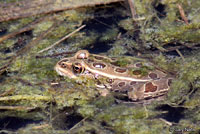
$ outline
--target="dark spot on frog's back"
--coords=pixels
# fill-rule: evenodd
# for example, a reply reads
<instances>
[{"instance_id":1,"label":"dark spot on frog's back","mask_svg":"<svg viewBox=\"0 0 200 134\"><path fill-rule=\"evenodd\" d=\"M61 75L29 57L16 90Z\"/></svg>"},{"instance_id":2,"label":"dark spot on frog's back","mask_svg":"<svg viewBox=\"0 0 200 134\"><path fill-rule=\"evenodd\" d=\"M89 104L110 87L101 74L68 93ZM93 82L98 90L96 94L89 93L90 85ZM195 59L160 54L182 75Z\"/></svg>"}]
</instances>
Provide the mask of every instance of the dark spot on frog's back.
<instances>
[{"instance_id":1,"label":"dark spot on frog's back","mask_svg":"<svg viewBox=\"0 0 200 134\"><path fill-rule=\"evenodd\" d=\"M106 67L106 65L102 63L93 63L93 65L95 68L99 68L102 69Z\"/></svg>"},{"instance_id":2,"label":"dark spot on frog's back","mask_svg":"<svg viewBox=\"0 0 200 134\"><path fill-rule=\"evenodd\" d=\"M136 70L132 71L133 75L141 75L143 73L139 70Z\"/></svg>"},{"instance_id":3,"label":"dark spot on frog's back","mask_svg":"<svg viewBox=\"0 0 200 134\"><path fill-rule=\"evenodd\" d=\"M110 64L116 66L120 66L115 62L110 62Z\"/></svg>"},{"instance_id":4,"label":"dark spot on frog's back","mask_svg":"<svg viewBox=\"0 0 200 134\"><path fill-rule=\"evenodd\" d=\"M146 83L145 86L145 92L155 92L157 90L157 86L155 86L150 82L148 83Z\"/></svg>"},{"instance_id":5,"label":"dark spot on frog's back","mask_svg":"<svg viewBox=\"0 0 200 134\"><path fill-rule=\"evenodd\" d=\"M149 76L151 79L158 79L158 77L156 73L150 73Z\"/></svg>"},{"instance_id":6,"label":"dark spot on frog's back","mask_svg":"<svg viewBox=\"0 0 200 134\"><path fill-rule=\"evenodd\" d=\"M125 82L120 82L119 81L118 86L121 87L125 86Z\"/></svg>"},{"instance_id":7,"label":"dark spot on frog's back","mask_svg":"<svg viewBox=\"0 0 200 134\"><path fill-rule=\"evenodd\" d=\"M119 73L123 73L126 72L127 69L123 68L116 68L115 71Z\"/></svg>"},{"instance_id":8,"label":"dark spot on frog's back","mask_svg":"<svg viewBox=\"0 0 200 134\"><path fill-rule=\"evenodd\" d=\"M91 63L95 61L92 59L88 59L88 61L87 59L88 63Z\"/></svg>"},{"instance_id":9,"label":"dark spot on frog's back","mask_svg":"<svg viewBox=\"0 0 200 134\"><path fill-rule=\"evenodd\" d=\"M135 81L131 81L130 84L131 85L135 85L137 83Z\"/></svg>"},{"instance_id":10,"label":"dark spot on frog's back","mask_svg":"<svg viewBox=\"0 0 200 134\"><path fill-rule=\"evenodd\" d=\"M142 63L138 62L140 63L136 63L135 66L139 68L142 67Z\"/></svg>"},{"instance_id":11,"label":"dark spot on frog's back","mask_svg":"<svg viewBox=\"0 0 200 134\"><path fill-rule=\"evenodd\" d=\"M94 56L95 59L99 60L103 60L105 58L98 56Z\"/></svg>"},{"instance_id":12,"label":"dark spot on frog's back","mask_svg":"<svg viewBox=\"0 0 200 134\"><path fill-rule=\"evenodd\" d=\"M111 60L117 60L117 58L116 57L112 57Z\"/></svg>"}]
</instances>

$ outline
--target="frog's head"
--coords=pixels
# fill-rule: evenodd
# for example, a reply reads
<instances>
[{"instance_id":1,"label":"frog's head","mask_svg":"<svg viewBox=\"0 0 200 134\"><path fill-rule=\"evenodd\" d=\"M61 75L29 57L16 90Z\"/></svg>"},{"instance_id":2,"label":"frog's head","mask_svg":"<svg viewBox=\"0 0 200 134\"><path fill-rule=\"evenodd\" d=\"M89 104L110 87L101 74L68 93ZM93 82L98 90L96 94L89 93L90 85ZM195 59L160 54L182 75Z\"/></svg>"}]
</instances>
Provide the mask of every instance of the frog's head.
<instances>
[{"instance_id":1,"label":"frog's head","mask_svg":"<svg viewBox=\"0 0 200 134\"><path fill-rule=\"evenodd\" d=\"M54 68L58 74L62 76L66 76L70 78L75 78L80 74L82 74L85 70L86 69L82 66L81 62L82 61L77 59L71 58L65 58L61 60L60 60L55 66Z\"/></svg>"}]
</instances>

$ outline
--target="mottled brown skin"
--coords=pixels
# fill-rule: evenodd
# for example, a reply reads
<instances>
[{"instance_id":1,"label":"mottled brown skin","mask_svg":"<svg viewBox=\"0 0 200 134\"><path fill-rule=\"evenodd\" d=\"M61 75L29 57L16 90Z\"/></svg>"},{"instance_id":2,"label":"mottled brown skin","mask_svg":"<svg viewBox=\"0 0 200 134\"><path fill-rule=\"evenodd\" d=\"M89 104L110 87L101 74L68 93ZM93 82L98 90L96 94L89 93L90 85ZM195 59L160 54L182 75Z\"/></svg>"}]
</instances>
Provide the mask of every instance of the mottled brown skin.
<instances>
[{"instance_id":1,"label":"mottled brown skin","mask_svg":"<svg viewBox=\"0 0 200 134\"><path fill-rule=\"evenodd\" d=\"M103 82L98 81L97 86L109 89L110 90L125 93L125 91L128 95L129 99L133 100L134 101L138 101L146 99L157 98L166 94L168 90L173 78L169 77L163 72L159 70L151 70L145 75L142 74L141 70L138 70L142 67L142 63L136 63L133 65L129 65L129 67L123 67L123 68L112 64L113 60L117 60L115 59L109 58L104 56L91 54L86 50L81 50L76 53L74 57L66 58L65 58L61 60L56 64L55 69L60 75L66 76L70 78L75 79L81 76L83 76L86 78L91 77L95 80L97 80L101 78L107 79Z\"/></svg>"}]
</instances>

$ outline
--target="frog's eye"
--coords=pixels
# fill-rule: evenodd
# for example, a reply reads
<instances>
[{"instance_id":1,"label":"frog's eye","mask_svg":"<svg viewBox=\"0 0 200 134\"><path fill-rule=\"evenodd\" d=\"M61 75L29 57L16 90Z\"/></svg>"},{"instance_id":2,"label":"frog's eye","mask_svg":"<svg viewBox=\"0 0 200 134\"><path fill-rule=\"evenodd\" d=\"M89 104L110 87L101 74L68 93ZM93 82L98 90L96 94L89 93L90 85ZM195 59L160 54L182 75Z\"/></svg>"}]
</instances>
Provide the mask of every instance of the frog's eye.
<instances>
[{"instance_id":1,"label":"frog's eye","mask_svg":"<svg viewBox=\"0 0 200 134\"><path fill-rule=\"evenodd\" d=\"M79 53L81 54L77 55L77 59L87 59L86 54L87 53Z\"/></svg>"},{"instance_id":2,"label":"frog's eye","mask_svg":"<svg viewBox=\"0 0 200 134\"><path fill-rule=\"evenodd\" d=\"M71 66L73 66L73 70L74 72L79 74L84 72L85 70L83 66L82 68L82 65L80 63L76 63Z\"/></svg>"},{"instance_id":3,"label":"frog's eye","mask_svg":"<svg viewBox=\"0 0 200 134\"><path fill-rule=\"evenodd\" d=\"M89 56L89 52L86 50L81 50L79 51L75 54L75 58L78 59L87 59Z\"/></svg>"}]
</instances>

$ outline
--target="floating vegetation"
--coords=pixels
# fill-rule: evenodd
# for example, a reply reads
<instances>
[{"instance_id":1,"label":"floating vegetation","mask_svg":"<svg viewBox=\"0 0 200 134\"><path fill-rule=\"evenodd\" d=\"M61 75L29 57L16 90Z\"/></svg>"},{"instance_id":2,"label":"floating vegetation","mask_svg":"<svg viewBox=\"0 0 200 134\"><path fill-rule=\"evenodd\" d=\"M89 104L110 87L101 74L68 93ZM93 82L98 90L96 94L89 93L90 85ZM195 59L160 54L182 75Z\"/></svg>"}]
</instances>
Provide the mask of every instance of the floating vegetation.
<instances>
[{"instance_id":1,"label":"floating vegetation","mask_svg":"<svg viewBox=\"0 0 200 134\"><path fill-rule=\"evenodd\" d=\"M18 133L89 133L108 133L112 134L119 133L141 134L150 133L176 133L178 130L191 133L200 133L200 61L199 55L200 31L200 17L199 13L200 1L196 0L167 0L159 1L155 0L151 1L147 0L134 0L134 7L121 2L123 0L98 0L92 1L84 0L84 2L73 1L64 0L63 2L68 4L51 4L60 0L49 0L53 3L43 3L46 7L36 11L34 7L39 7L37 4L30 10L22 8L34 4L35 0L27 5L27 0L0 1L0 43L0 133L8 133L14 131ZM136 104L131 102L126 98L122 101L111 93L104 97L96 90L94 81L90 80L80 79L76 81L58 76L54 69L55 65L60 58L69 57L79 49L86 49L93 53L102 53L105 55L115 56L118 60L114 64L124 67L131 63L130 56L136 56L138 59L143 58L154 63L155 68L159 68L175 78L172 83L170 91L164 100L154 101L147 105ZM58 41L60 42L49 49L44 50ZM70 36L64 40L61 39L67 36ZM5 10L9 13L6 17ZM46 6L54 7L56 8L48 8ZM22 4L26 6L18 6ZM83 29L76 30L81 27Z\"/></svg>"}]
</instances>

